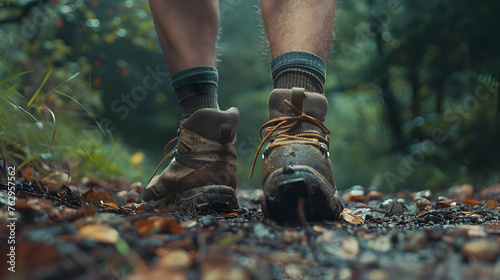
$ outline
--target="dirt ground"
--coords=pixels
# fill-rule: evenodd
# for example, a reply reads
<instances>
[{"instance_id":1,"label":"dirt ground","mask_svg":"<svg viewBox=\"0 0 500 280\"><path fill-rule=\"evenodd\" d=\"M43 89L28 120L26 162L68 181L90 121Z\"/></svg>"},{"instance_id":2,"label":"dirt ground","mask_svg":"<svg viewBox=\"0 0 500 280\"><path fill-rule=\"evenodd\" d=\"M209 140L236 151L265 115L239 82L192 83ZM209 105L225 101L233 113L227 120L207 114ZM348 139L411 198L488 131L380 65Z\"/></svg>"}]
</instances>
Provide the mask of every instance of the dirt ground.
<instances>
[{"instance_id":1,"label":"dirt ground","mask_svg":"<svg viewBox=\"0 0 500 280\"><path fill-rule=\"evenodd\" d=\"M10 206L8 184L1 183L0 191L0 279L276 279L500 279L500 213L498 203L500 196L500 184L484 187L465 185L450 189L444 197L425 190L416 193L404 192L386 194L356 186L342 192L346 207L340 220L306 224L299 227L283 227L264 218L260 206L261 190L240 190L238 196L241 209L231 213L190 216L168 215L160 209L147 212L141 201L142 186L138 183L130 184L85 179L77 185L43 184L32 182L16 183L14 193L17 198L15 205Z\"/></svg>"}]
</instances>

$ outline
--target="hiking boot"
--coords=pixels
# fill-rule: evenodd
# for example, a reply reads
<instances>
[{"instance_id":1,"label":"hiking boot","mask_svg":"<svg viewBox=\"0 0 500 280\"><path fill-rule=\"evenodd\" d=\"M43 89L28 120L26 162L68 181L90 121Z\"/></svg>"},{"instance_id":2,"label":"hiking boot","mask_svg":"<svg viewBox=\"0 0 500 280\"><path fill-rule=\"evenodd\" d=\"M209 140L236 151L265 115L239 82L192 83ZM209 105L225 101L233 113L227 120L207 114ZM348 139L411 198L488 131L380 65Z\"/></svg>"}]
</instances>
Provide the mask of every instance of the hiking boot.
<instances>
[{"instance_id":1,"label":"hiking boot","mask_svg":"<svg viewBox=\"0 0 500 280\"><path fill-rule=\"evenodd\" d=\"M269 121L261 127L260 134L264 130L269 133L264 138L259 150L267 143L263 156L263 191L262 208L266 217L281 224L290 225L305 225L308 221L329 220L334 220L338 218L343 209L343 205L336 189L331 163L329 157L329 138L330 130L323 124L328 107L328 102L325 96L317 93L307 92L301 88L290 89L275 89L269 96Z\"/></svg>"},{"instance_id":2,"label":"hiking boot","mask_svg":"<svg viewBox=\"0 0 500 280\"><path fill-rule=\"evenodd\" d=\"M188 118L181 122L178 132L178 139L171 162L161 174L154 177L144 191L143 199L148 206L158 206L164 201L167 211L193 214L210 211L228 211L239 208L235 193L236 187L236 129L239 113L235 107L225 111L221 111L213 109L199 109Z\"/></svg>"}]
</instances>

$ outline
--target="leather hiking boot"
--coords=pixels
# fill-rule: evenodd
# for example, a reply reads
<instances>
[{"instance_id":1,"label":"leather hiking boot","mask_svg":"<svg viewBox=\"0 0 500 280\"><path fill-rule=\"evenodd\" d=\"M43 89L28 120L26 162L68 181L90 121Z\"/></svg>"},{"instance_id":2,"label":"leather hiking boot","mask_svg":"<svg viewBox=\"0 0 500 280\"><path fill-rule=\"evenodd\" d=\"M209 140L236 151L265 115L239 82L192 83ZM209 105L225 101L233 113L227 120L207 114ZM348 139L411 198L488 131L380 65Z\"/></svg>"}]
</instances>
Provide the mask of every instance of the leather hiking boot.
<instances>
[{"instance_id":1,"label":"leather hiking boot","mask_svg":"<svg viewBox=\"0 0 500 280\"><path fill-rule=\"evenodd\" d=\"M330 130L323 124L328 107L328 102L325 96L317 93L307 92L302 88L291 89L274 89L269 97L269 121L262 126L260 130L261 138L263 129L268 133L263 139L256 156L261 148L267 143L263 156L263 189L262 208L266 217L283 225L305 225L308 221L329 220L337 220L343 209L343 205L336 189L333 173L329 156L329 138Z\"/></svg>"},{"instance_id":2,"label":"leather hiking boot","mask_svg":"<svg viewBox=\"0 0 500 280\"><path fill-rule=\"evenodd\" d=\"M157 206L164 202L168 212L176 212L192 214L209 211L228 211L239 208L235 193L236 187L236 129L239 113L235 107L225 111L220 111L213 109L199 109L188 118L181 122L178 134L176 147L166 156L164 160L173 153L173 157L170 163L164 171L152 179L144 191L143 199L148 206Z\"/></svg>"}]
</instances>

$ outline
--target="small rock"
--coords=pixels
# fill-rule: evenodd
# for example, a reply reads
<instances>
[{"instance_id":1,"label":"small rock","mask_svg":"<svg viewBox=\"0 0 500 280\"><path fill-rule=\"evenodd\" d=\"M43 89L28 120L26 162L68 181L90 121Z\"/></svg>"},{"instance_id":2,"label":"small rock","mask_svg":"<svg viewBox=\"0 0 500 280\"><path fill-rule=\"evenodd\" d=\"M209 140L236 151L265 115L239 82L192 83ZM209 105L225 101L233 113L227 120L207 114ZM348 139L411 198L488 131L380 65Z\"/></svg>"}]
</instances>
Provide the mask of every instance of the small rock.
<instances>
[{"instance_id":1,"label":"small rock","mask_svg":"<svg viewBox=\"0 0 500 280\"><path fill-rule=\"evenodd\" d=\"M452 187L448 192L449 197L458 201L462 201L467 198L472 199L473 197L474 192L474 188L473 186L469 184L464 184L466 185Z\"/></svg>"},{"instance_id":2,"label":"small rock","mask_svg":"<svg viewBox=\"0 0 500 280\"><path fill-rule=\"evenodd\" d=\"M359 253L359 244L355 237L349 237L345 239L344 239L341 244L341 248L343 252L346 259L355 259Z\"/></svg>"},{"instance_id":3,"label":"small rock","mask_svg":"<svg viewBox=\"0 0 500 280\"><path fill-rule=\"evenodd\" d=\"M358 262L364 266L374 265L378 263L378 256L374 253L371 251L367 251L361 254L359 259Z\"/></svg>"},{"instance_id":4,"label":"small rock","mask_svg":"<svg viewBox=\"0 0 500 280\"><path fill-rule=\"evenodd\" d=\"M378 191L369 191L367 195L367 199L370 201L375 200L379 200L379 201L383 200L384 194Z\"/></svg>"},{"instance_id":5,"label":"small rock","mask_svg":"<svg viewBox=\"0 0 500 280\"><path fill-rule=\"evenodd\" d=\"M500 245L498 241L494 239L480 239L478 240L474 240L466 242L462 247L461 253L463 257L467 259L471 262L482 261L491 263L495 262L500 254Z\"/></svg>"},{"instance_id":6,"label":"small rock","mask_svg":"<svg viewBox=\"0 0 500 280\"><path fill-rule=\"evenodd\" d=\"M416 197L416 201L414 201L419 209L425 208L430 206L432 205L431 201L427 199L422 197L418 197L417 199Z\"/></svg>"},{"instance_id":7,"label":"small rock","mask_svg":"<svg viewBox=\"0 0 500 280\"><path fill-rule=\"evenodd\" d=\"M319 233L325 232L327 229L321 226L315 225L314 227L313 225L313 230Z\"/></svg>"},{"instance_id":8,"label":"small rock","mask_svg":"<svg viewBox=\"0 0 500 280\"><path fill-rule=\"evenodd\" d=\"M500 200L500 184L496 184L491 186L490 186L480 191L479 198L484 200L489 199L496 200Z\"/></svg>"},{"instance_id":9,"label":"small rock","mask_svg":"<svg viewBox=\"0 0 500 280\"><path fill-rule=\"evenodd\" d=\"M192 257L184 250L180 249L176 249L171 251L166 252L166 254L160 257L159 256L158 265L162 267L173 268L186 268L190 266L192 262Z\"/></svg>"},{"instance_id":10,"label":"small rock","mask_svg":"<svg viewBox=\"0 0 500 280\"><path fill-rule=\"evenodd\" d=\"M117 193L117 196L120 198L125 199L127 195L127 191L121 191Z\"/></svg>"},{"instance_id":11,"label":"small rock","mask_svg":"<svg viewBox=\"0 0 500 280\"><path fill-rule=\"evenodd\" d=\"M272 234L266 226L260 223L254 227L255 233L258 238L267 238L272 239L276 236L273 234Z\"/></svg>"},{"instance_id":12,"label":"small rock","mask_svg":"<svg viewBox=\"0 0 500 280\"><path fill-rule=\"evenodd\" d=\"M217 225L218 223L216 219L214 217L210 216L204 216L200 218L200 221L203 226L204 227L206 228Z\"/></svg>"},{"instance_id":13,"label":"small rock","mask_svg":"<svg viewBox=\"0 0 500 280\"><path fill-rule=\"evenodd\" d=\"M136 182L134 183L133 183L129 186L127 190L129 191L134 190L138 193L141 194L143 193L144 188L141 182Z\"/></svg>"},{"instance_id":14,"label":"small rock","mask_svg":"<svg viewBox=\"0 0 500 280\"><path fill-rule=\"evenodd\" d=\"M388 272L381 269L377 269L370 271L367 275L366 279L373 280L385 280L389 279L389 274Z\"/></svg>"},{"instance_id":15,"label":"small rock","mask_svg":"<svg viewBox=\"0 0 500 280\"><path fill-rule=\"evenodd\" d=\"M289 264L284 268L284 272L288 279L300 279L303 277L306 270L301 268L300 266L293 264Z\"/></svg>"},{"instance_id":16,"label":"small rock","mask_svg":"<svg viewBox=\"0 0 500 280\"><path fill-rule=\"evenodd\" d=\"M135 190L130 190L127 197L127 202L141 203L141 195Z\"/></svg>"},{"instance_id":17,"label":"small rock","mask_svg":"<svg viewBox=\"0 0 500 280\"><path fill-rule=\"evenodd\" d=\"M392 246L391 241L389 236L385 235L382 235L372 240L369 240L368 243L368 247L375 251L382 252L388 252L391 248Z\"/></svg>"},{"instance_id":18,"label":"small rock","mask_svg":"<svg viewBox=\"0 0 500 280\"><path fill-rule=\"evenodd\" d=\"M191 220L187 221L185 221L180 223L181 227L184 228L192 228L196 226L197 225L197 221Z\"/></svg>"},{"instance_id":19,"label":"small rock","mask_svg":"<svg viewBox=\"0 0 500 280\"><path fill-rule=\"evenodd\" d=\"M429 190L428 189L420 191L415 194L415 198L419 198L417 197L424 198L430 200L432 197L432 192Z\"/></svg>"},{"instance_id":20,"label":"small rock","mask_svg":"<svg viewBox=\"0 0 500 280\"><path fill-rule=\"evenodd\" d=\"M347 201L359 202L363 202L365 199L365 192L363 187L359 185L355 185L346 191L347 192L343 195L343 199Z\"/></svg>"},{"instance_id":21,"label":"small rock","mask_svg":"<svg viewBox=\"0 0 500 280\"><path fill-rule=\"evenodd\" d=\"M283 234L282 241L286 243L297 243L300 241L301 237L301 236L300 232L294 231L285 230Z\"/></svg>"},{"instance_id":22,"label":"small rock","mask_svg":"<svg viewBox=\"0 0 500 280\"><path fill-rule=\"evenodd\" d=\"M427 234L424 232L419 232L408 236L408 239L403 250L411 252L416 252L425 248L427 244Z\"/></svg>"},{"instance_id":23,"label":"small rock","mask_svg":"<svg viewBox=\"0 0 500 280\"><path fill-rule=\"evenodd\" d=\"M261 189L255 189L254 192L255 195L258 196L263 196L263 190Z\"/></svg>"},{"instance_id":24,"label":"small rock","mask_svg":"<svg viewBox=\"0 0 500 280\"><path fill-rule=\"evenodd\" d=\"M405 207L403 202L398 199L399 200L390 199L388 199L384 201L379 207L385 210L391 214L394 215L401 215L403 212Z\"/></svg>"}]
</instances>

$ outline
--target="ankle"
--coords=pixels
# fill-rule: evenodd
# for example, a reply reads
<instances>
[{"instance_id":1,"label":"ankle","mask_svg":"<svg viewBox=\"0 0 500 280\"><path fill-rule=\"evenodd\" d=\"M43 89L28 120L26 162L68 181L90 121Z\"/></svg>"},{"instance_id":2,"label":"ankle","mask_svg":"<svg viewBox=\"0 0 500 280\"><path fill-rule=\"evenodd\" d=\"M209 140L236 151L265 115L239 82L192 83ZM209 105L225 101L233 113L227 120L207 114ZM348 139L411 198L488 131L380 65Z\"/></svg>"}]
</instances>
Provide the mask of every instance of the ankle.
<instances>
[{"instance_id":1,"label":"ankle","mask_svg":"<svg viewBox=\"0 0 500 280\"><path fill-rule=\"evenodd\" d=\"M326 74L326 63L318 56L314 54L306 52L292 51L294 52L287 52L279 55L272 60L271 66L274 88L283 88L290 89L294 87L299 87L304 88L309 92L324 93L324 86Z\"/></svg>"}]
</instances>

